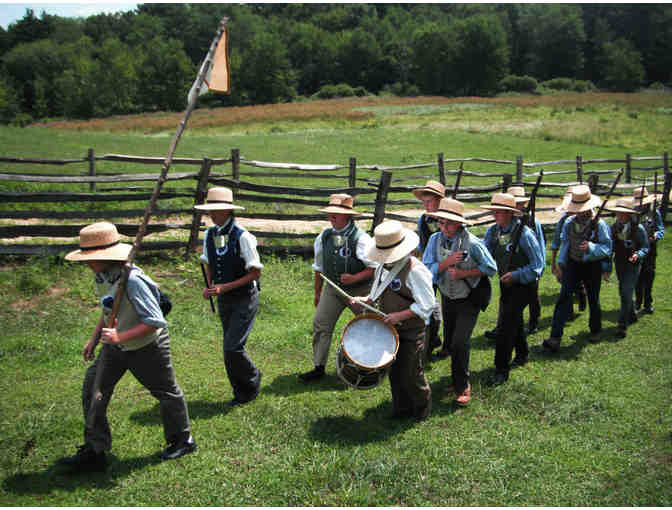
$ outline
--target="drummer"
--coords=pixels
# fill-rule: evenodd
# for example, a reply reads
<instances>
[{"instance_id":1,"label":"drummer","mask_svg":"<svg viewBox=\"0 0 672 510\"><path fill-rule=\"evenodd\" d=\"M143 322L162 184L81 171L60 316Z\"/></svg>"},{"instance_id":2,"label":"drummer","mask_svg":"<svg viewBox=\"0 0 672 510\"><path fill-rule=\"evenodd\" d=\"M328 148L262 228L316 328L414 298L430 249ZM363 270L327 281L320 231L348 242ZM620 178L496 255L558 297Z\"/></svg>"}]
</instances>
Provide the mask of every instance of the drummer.
<instances>
[{"instance_id":1,"label":"drummer","mask_svg":"<svg viewBox=\"0 0 672 510\"><path fill-rule=\"evenodd\" d=\"M453 385L448 389L457 395L456 401L460 405L466 405L471 400L469 378L470 337L484 303L479 302L479 293L471 291L481 283L489 285L487 278L497 273L497 265L483 242L467 230L466 226L472 223L464 217L464 203L450 198L445 198L440 201L438 210L429 214L433 217L439 219L440 232L432 235L423 256L423 263L428 267L441 294L441 307L444 320L444 341L452 346L451 368ZM485 278L486 282L481 282L481 278Z\"/></svg>"},{"instance_id":2,"label":"drummer","mask_svg":"<svg viewBox=\"0 0 672 510\"><path fill-rule=\"evenodd\" d=\"M369 295L355 299L377 304L382 311L388 314L384 321L397 329L400 343L396 359L390 369L389 375L393 407L392 418L401 418L412 417L419 421L426 420L431 411L431 390L424 373L424 366L423 362L426 326L436 304L430 270L411 254L418 244L418 237L416 233L403 227L400 222L392 220L381 223L374 230L375 243L369 248L367 255L369 259L380 264L376 270Z\"/></svg>"},{"instance_id":3,"label":"drummer","mask_svg":"<svg viewBox=\"0 0 672 510\"><path fill-rule=\"evenodd\" d=\"M324 376L334 328L341 314L350 303L330 285L323 285L322 274L351 295L363 295L369 292L372 277L377 264L369 260L365 254L372 242L372 238L355 224L354 217L361 215L353 209L354 198L347 194L331 194L328 207L319 210L327 214L331 225L318 235L314 243L314 304L316 308L313 324L313 355L314 369L299 375L300 379L306 382L317 380Z\"/></svg>"}]
</instances>

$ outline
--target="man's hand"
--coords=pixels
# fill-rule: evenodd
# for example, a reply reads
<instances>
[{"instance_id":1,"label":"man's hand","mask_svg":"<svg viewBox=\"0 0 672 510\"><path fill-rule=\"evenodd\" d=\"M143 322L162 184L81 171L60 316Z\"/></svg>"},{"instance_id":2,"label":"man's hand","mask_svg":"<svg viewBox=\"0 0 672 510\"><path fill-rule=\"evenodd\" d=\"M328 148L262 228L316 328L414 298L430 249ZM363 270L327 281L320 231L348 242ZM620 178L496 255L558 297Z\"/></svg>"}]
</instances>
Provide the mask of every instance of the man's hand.
<instances>
[{"instance_id":1,"label":"man's hand","mask_svg":"<svg viewBox=\"0 0 672 510\"><path fill-rule=\"evenodd\" d=\"M465 277L466 271L455 267L450 267L447 271L449 275L451 280L455 281L456 280L464 279Z\"/></svg>"},{"instance_id":2,"label":"man's hand","mask_svg":"<svg viewBox=\"0 0 672 510\"><path fill-rule=\"evenodd\" d=\"M450 266L453 266L463 261L465 256L465 252L461 250L459 251L453 252L450 256L446 257L445 261L447 261Z\"/></svg>"},{"instance_id":3,"label":"man's hand","mask_svg":"<svg viewBox=\"0 0 672 510\"><path fill-rule=\"evenodd\" d=\"M589 242L584 240L578 245L578 249L583 252L587 252L589 248Z\"/></svg>"},{"instance_id":4,"label":"man's hand","mask_svg":"<svg viewBox=\"0 0 672 510\"><path fill-rule=\"evenodd\" d=\"M560 266L556 266L552 268L552 272L556 278L556 279L560 284L562 281L562 276L563 272Z\"/></svg>"},{"instance_id":5,"label":"man's hand","mask_svg":"<svg viewBox=\"0 0 672 510\"><path fill-rule=\"evenodd\" d=\"M636 263L638 261L638 257L639 258L637 253L633 253L631 257L629 257L628 261L632 263Z\"/></svg>"},{"instance_id":6,"label":"man's hand","mask_svg":"<svg viewBox=\"0 0 672 510\"><path fill-rule=\"evenodd\" d=\"M83 359L85 362L89 362L93 360L94 359L95 349L95 343L93 339L90 339L84 347L82 353Z\"/></svg>"},{"instance_id":7,"label":"man's hand","mask_svg":"<svg viewBox=\"0 0 672 510\"><path fill-rule=\"evenodd\" d=\"M512 272L508 272L506 273L500 277L500 280L501 282L506 284L513 283L514 281Z\"/></svg>"},{"instance_id":8,"label":"man's hand","mask_svg":"<svg viewBox=\"0 0 672 510\"><path fill-rule=\"evenodd\" d=\"M121 343L119 337L118 331L117 330L118 320L115 318L114 323L112 328L101 328L101 337L100 342L106 344L115 344L117 345Z\"/></svg>"},{"instance_id":9,"label":"man's hand","mask_svg":"<svg viewBox=\"0 0 672 510\"><path fill-rule=\"evenodd\" d=\"M340 276L340 281L343 285L348 286L354 285L357 281L356 277L351 274L345 273Z\"/></svg>"}]
</instances>

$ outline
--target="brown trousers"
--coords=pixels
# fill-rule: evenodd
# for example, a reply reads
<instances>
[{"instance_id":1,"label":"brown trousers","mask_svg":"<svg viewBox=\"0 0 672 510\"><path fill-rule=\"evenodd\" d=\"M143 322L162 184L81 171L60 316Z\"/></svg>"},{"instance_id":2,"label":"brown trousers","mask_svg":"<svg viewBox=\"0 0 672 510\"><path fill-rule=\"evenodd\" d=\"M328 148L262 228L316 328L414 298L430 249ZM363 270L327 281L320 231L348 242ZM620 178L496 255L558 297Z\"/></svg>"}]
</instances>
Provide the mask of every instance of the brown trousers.
<instances>
[{"instance_id":1,"label":"brown trousers","mask_svg":"<svg viewBox=\"0 0 672 510\"><path fill-rule=\"evenodd\" d=\"M389 374L394 414L410 414L417 418L426 418L431 410L431 389L424 373L425 327L418 329L398 330L400 343L396 359L392 365Z\"/></svg>"}]
</instances>

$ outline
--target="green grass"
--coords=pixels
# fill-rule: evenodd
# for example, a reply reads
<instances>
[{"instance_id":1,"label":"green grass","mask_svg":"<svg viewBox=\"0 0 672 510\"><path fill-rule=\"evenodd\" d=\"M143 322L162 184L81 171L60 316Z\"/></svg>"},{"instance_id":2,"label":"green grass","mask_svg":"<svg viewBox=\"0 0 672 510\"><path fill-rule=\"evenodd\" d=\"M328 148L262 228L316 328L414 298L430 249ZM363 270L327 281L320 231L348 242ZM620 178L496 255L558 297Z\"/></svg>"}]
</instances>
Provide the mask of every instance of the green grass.
<instances>
[{"instance_id":1,"label":"green grass","mask_svg":"<svg viewBox=\"0 0 672 510\"><path fill-rule=\"evenodd\" d=\"M0 274L0 321L3 333L0 354L0 424L2 428L0 471L0 504L10 506L188 505L247 506L381 506L669 506L672 502L672 424L669 368L672 358L665 332L671 325L672 299L666 291L672 249L666 239L661 246L655 292L656 312L633 325L626 340L614 341L618 302L616 282L602 286L604 337L600 344L587 343L587 311L568 325L560 354L547 355L539 345L548 332L558 286L548 270L541 282L542 332L530 338L531 363L513 372L509 383L495 389L484 384L493 371L494 350L482 334L496 323L497 289L491 307L480 317L472 339L472 404L466 409L456 408L446 390L450 382L450 361L433 361L427 370L435 405L430 419L423 424L387 420L391 407L388 381L371 391L348 390L335 376L335 353L341 329L351 316L348 311L339 321L325 379L313 385L301 384L296 375L311 366L312 280L310 261L265 259L259 316L248 344L249 353L264 373L261 396L252 404L230 410L225 404L232 396L222 361L220 325L200 296L201 275L195 257L185 264L180 258L142 257L141 264L171 296L175 307L169 318L176 372L187 399L199 452L174 462L159 463L154 455L164 446L158 408L152 397L129 374L119 383L108 412L113 432L112 462L107 474L69 478L54 465L56 458L73 453L82 436L80 390L84 368L79 353L98 315L90 271L83 265L65 263L57 257L29 262L7 258Z\"/></svg>"},{"instance_id":2,"label":"green grass","mask_svg":"<svg viewBox=\"0 0 672 510\"><path fill-rule=\"evenodd\" d=\"M248 406L229 410L224 403L233 398L222 361L221 327L200 294L202 276L195 256L185 264L181 254L140 255L140 264L170 295L175 306L169 317L175 370L187 400L199 452L174 462L159 463L155 454L164 447L158 405L130 374L119 383L108 412L113 432L112 464L107 474L70 478L55 468L56 458L71 454L82 441L81 383L85 368L80 352L99 315L90 272L83 264L69 264L59 257L25 259L6 257L0 261L0 455L0 506L587 506L672 506L672 356L666 332L671 325L670 240L661 242L655 288L656 312L633 325L626 340L613 340L619 304L616 280L602 287L604 338L598 345L588 343L586 311L567 326L562 351L549 356L539 346L549 329L558 287L548 268L541 282L542 332L529 338L532 363L513 372L509 383L495 389L485 384L493 369L494 349L482 334L496 323L498 288L488 311L480 316L472 340L471 360L473 400L467 409L457 409L445 391L451 381L449 360L432 362L426 373L433 390L434 410L424 424L386 420L391 410L389 382L369 391L348 390L335 376L335 354L341 330L351 315L346 312L338 323L325 379L312 386L301 384L296 375L311 367L312 273L309 260L265 258L259 314L247 349L264 374L260 398ZM355 155L360 164L401 165L434 161L439 151L447 158L476 156L513 160L520 154L528 161L615 157L663 154L672 131L670 100L658 94L648 103L635 94L632 102L580 101L559 95L538 106L498 103L482 107L438 105L373 109L373 117L361 121L335 120L257 122L186 131L175 156L227 157L235 147L248 159L305 163L343 163ZM92 146L97 152L165 156L172 133L112 132L0 127L1 155L24 157L78 158ZM2 172L86 172L86 165L65 167L3 164ZM147 172L147 167L99 162L99 171ZM514 171L512 166L466 163L467 171ZM304 182L269 179L265 183L298 186ZM422 181L429 169L403 173ZM307 186L342 186L342 182L320 181ZM485 180L465 179L463 185L485 185ZM257 204L245 204L252 213L265 209ZM194 171L194 167L175 166L172 171Z\"/></svg>"}]
</instances>

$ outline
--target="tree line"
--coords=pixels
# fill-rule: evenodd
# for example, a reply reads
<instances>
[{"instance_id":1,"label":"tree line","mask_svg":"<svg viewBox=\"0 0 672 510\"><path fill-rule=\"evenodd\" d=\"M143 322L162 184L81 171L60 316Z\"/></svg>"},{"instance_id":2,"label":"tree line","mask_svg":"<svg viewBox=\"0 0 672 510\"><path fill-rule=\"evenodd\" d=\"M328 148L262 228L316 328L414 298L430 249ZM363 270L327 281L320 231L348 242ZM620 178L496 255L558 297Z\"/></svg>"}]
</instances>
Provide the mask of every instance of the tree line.
<instances>
[{"instance_id":1,"label":"tree line","mask_svg":"<svg viewBox=\"0 0 672 510\"><path fill-rule=\"evenodd\" d=\"M672 5L658 4L174 4L141 4L133 11L96 15L85 18L65 18L28 10L22 19L0 30L0 122L24 122L51 117L84 118L165 110L181 111L186 105L186 95L222 16L229 16L232 93L228 96L206 95L199 104L213 106L261 104L354 94L437 95L447 96L492 95L503 92L535 92L539 87L633 91L644 85L669 85L672 71Z\"/></svg>"}]
</instances>

